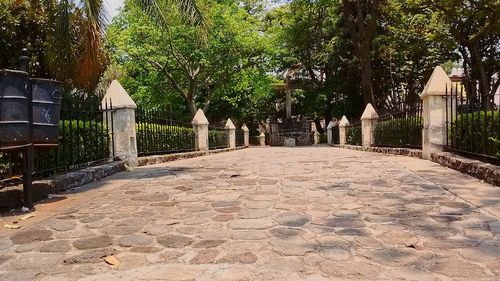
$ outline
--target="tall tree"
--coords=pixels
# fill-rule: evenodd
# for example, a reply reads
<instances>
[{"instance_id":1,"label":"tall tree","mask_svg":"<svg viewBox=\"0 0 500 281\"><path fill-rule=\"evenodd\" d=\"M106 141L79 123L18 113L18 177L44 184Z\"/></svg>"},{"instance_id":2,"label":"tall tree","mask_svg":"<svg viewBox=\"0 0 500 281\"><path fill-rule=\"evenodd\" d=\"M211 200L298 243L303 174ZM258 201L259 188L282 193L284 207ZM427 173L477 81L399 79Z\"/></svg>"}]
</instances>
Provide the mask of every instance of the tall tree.
<instances>
[{"instance_id":1,"label":"tall tree","mask_svg":"<svg viewBox=\"0 0 500 281\"><path fill-rule=\"evenodd\" d=\"M135 1L127 1L125 9L113 24L108 32L109 47L112 51L114 63L126 69L140 69L149 75L153 73L160 80L167 95L174 93L184 101L191 116L195 115L199 107L207 112L214 99L218 99L227 95L227 87L243 76L241 74L250 69L259 70L259 65L265 62L264 52L267 47L263 36L259 31L258 20L234 1L222 3L210 1L201 2L203 11L209 25L198 24L188 20L172 8L172 4L162 3L147 16L142 15L144 8ZM267 77L263 71L255 77ZM133 76L135 74L124 70ZM160 22L156 21L158 15Z\"/></svg>"},{"instance_id":2,"label":"tall tree","mask_svg":"<svg viewBox=\"0 0 500 281\"><path fill-rule=\"evenodd\" d=\"M342 0L343 12L344 19L354 47L359 62L361 77L361 86L365 104L370 103L374 104L375 99L372 82L372 42L376 33L377 25L377 21L381 12L384 0Z\"/></svg>"},{"instance_id":3,"label":"tall tree","mask_svg":"<svg viewBox=\"0 0 500 281\"><path fill-rule=\"evenodd\" d=\"M420 3L421 7L428 7L439 12L439 14L449 26L449 30L453 37L460 45L460 51L463 59L468 81L467 86L467 92L471 95L476 94L483 102L483 106L490 107L493 105L493 96L500 84L499 74L500 70L500 2L496 0L421 0L416 3Z\"/></svg>"}]
</instances>

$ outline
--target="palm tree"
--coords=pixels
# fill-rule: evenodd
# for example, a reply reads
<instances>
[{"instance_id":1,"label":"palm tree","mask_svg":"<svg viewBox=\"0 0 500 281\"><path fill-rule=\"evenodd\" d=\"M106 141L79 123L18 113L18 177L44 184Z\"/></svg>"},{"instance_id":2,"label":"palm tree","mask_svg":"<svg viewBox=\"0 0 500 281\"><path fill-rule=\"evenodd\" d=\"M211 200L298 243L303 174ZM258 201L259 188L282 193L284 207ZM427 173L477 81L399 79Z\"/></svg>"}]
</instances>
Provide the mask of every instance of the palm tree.
<instances>
[{"instance_id":1,"label":"palm tree","mask_svg":"<svg viewBox=\"0 0 500 281\"><path fill-rule=\"evenodd\" d=\"M86 89L92 91L98 83L99 79L106 67L107 59L104 50L104 41L105 29L108 22L105 11L104 2L109 0L12 0L2 3L15 12L18 6L28 10L37 15L37 20L32 20L28 22L37 26L36 30L31 29L33 33L32 38L43 41L41 45L37 43L37 49L30 52L33 56L33 62L37 62L42 69L41 72L48 77L64 81L70 86ZM168 7L167 4L175 4L183 15L190 19L193 24L203 25L203 18L194 0L126 0L130 1L136 1L145 13L160 24L166 24L164 16L167 12L164 7ZM12 38L12 40L20 40L22 38Z\"/></svg>"}]
</instances>

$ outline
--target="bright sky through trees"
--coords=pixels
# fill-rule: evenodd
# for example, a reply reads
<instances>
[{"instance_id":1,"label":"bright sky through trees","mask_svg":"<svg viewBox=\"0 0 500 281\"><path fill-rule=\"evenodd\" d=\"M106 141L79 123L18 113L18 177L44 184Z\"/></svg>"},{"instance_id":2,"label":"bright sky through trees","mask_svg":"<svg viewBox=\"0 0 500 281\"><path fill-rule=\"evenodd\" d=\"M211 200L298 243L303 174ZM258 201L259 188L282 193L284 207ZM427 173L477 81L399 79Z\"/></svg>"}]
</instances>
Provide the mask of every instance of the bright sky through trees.
<instances>
[{"instance_id":1,"label":"bright sky through trees","mask_svg":"<svg viewBox=\"0 0 500 281\"><path fill-rule=\"evenodd\" d=\"M124 1L125 0L106 0L106 6L108 15L108 19L110 20L119 13L119 8L123 7Z\"/></svg>"}]
</instances>

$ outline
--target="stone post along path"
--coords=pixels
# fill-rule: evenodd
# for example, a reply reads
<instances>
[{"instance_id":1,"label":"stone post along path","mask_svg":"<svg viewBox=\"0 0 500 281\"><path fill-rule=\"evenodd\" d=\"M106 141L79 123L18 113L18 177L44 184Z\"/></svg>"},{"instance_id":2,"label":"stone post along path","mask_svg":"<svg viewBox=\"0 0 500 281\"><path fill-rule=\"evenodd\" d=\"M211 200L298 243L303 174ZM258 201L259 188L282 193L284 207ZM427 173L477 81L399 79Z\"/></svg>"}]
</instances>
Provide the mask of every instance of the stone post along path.
<instances>
[{"instance_id":1,"label":"stone post along path","mask_svg":"<svg viewBox=\"0 0 500 281\"><path fill-rule=\"evenodd\" d=\"M136 168L132 171L123 172L68 194L59 201L38 204L34 218L20 222L19 230L0 229L0 280L300 280L318 281L333 280L500 280L500 189L425 160L319 146L303 148L253 148ZM113 266L103 260L114 255L120 263Z\"/></svg>"}]
</instances>

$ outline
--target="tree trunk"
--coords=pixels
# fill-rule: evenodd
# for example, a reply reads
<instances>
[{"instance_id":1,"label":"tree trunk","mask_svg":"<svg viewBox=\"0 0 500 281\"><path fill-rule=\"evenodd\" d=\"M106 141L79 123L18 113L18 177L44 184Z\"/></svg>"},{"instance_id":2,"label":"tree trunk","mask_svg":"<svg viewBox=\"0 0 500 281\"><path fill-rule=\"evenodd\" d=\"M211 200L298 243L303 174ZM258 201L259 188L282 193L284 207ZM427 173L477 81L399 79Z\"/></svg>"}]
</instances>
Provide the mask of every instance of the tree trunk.
<instances>
[{"instance_id":1,"label":"tree trunk","mask_svg":"<svg viewBox=\"0 0 500 281\"><path fill-rule=\"evenodd\" d=\"M191 116L191 118L195 118L193 117L195 116L198 109L195 102L192 98L186 98L186 101L188 105Z\"/></svg>"},{"instance_id":2,"label":"tree trunk","mask_svg":"<svg viewBox=\"0 0 500 281\"><path fill-rule=\"evenodd\" d=\"M365 42L360 42L359 53L360 63L361 69L362 91L365 105L371 103L375 108L374 100L374 96L371 78L372 74L372 70L370 54L370 43L367 39Z\"/></svg>"},{"instance_id":3,"label":"tree trunk","mask_svg":"<svg viewBox=\"0 0 500 281\"><path fill-rule=\"evenodd\" d=\"M478 76L477 77L479 83L479 89L478 94L479 92L481 102L484 109L488 110L492 108L492 104L490 96L490 83L489 78L487 74L479 50L478 43L479 42L475 41L468 44L467 48L469 49L472 66Z\"/></svg>"},{"instance_id":4,"label":"tree trunk","mask_svg":"<svg viewBox=\"0 0 500 281\"><path fill-rule=\"evenodd\" d=\"M321 123L319 118L315 118L314 121L316 128L316 129L318 132L318 133L322 134L324 133L324 129L322 128Z\"/></svg>"}]
</instances>

